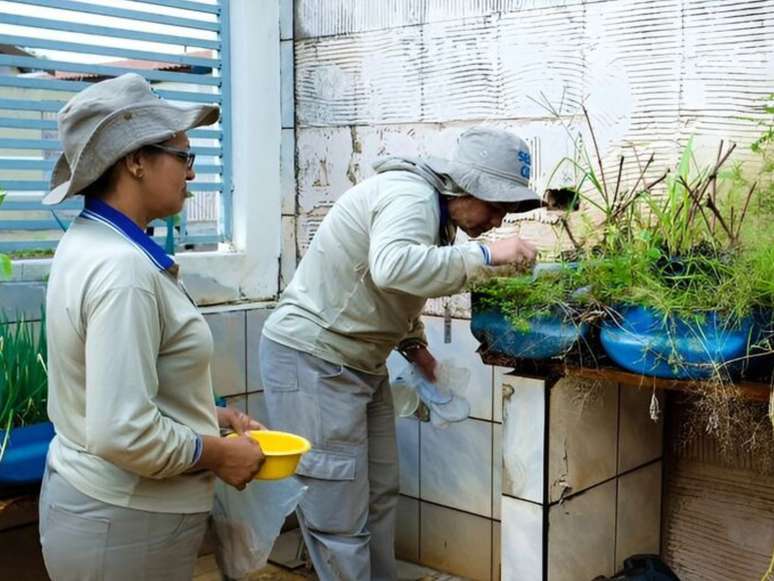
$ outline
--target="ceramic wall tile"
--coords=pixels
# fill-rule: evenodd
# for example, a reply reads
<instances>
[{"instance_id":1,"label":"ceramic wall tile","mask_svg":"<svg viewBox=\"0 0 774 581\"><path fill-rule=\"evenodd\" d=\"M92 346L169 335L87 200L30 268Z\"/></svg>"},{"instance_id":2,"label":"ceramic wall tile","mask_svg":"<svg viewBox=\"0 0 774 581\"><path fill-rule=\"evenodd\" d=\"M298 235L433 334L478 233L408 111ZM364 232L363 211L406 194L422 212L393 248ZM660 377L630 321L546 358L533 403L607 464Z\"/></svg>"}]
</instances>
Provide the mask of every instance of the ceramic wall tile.
<instances>
[{"instance_id":1,"label":"ceramic wall tile","mask_svg":"<svg viewBox=\"0 0 774 581\"><path fill-rule=\"evenodd\" d=\"M663 456L663 419L664 399L662 391L654 393L650 390L620 385L620 420L618 458L618 473L627 471ZM652 397L656 398L656 406L660 411L657 421L652 421L650 412L652 401Z\"/></svg>"},{"instance_id":2,"label":"ceramic wall tile","mask_svg":"<svg viewBox=\"0 0 774 581\"><path fill-rule=\"evenodd\" d=\"M291 282L297 266L297 249L296 236L297 216L281 216L281 243L280 270L279 289L281 293Z\"/></svg>"},{"instance_id":3,"label":"ceramic wall tile","mask_svg":"<svg viewBox=\"0 0 774 581\"><path fill-rule=\"evenodd\" d=\"M492 527L492 581L500 581L501 577L501 524L498 522L493 522Z\"/></svg>"},{"instance_id":4,"label":"ceramic wall tile","mask_svg":"<svg viewBox=\"0 0 774 581\"><path fill-rule=\"evenodd\" d=\"M438 570L471 579L482 580L489 580L491 576L491 553L492 549L491 526L492 520L423 502L421 505L420 558L421 563Z\"/></svg>"},{"instance_id":5,"label":"ceramic wall tile","mask_svg":"<svg viewBox=\"0 0 774 581\"><path fill-rule=\"evenodd\" d=\"M549 511L548 550L548 578L552 581L567 581L590 580L600 575L611 576L614 572L616 489L615 479L587 490L561 503L551 506Z\"/></svg>"},{"instance_id":6,"label":"ceramic wall tile","mask_svg":"<svg viewBox=\"0 0 774 581\"><path fill-rule=\"evenodd\" d=\"M395 545L397 559L415 562L419 561L419 501L415 499L401 496L398 502Z\"/></svg>"},{"instance_id":7,"label":"ceramic wall tile","mask_svg":"<svg viewBox=\"0 0 774 581\"><path fill-rule=\"evenodd\" d=\"M295 123L294 96L294 45L293 40L282 40L280 43L280 58L281 116L282 128L293 128Z\"/></svg>"},{"instance_id":8,"label":"ceramic wall tile","mask_svg":"<svg viewBox=\"0 0 774 581\"><path fill-rule=\"evenodd\" d=\"M503 458L502 493L539 503L543 503L544 462L546 401L544 381L505 374L503 378L503 423L502 450Z\"/></svg>"},{"instance_id":9,"label":"ceramic wall tile","mask_svg":"<svg viewBox=\"0 0 774 581\"><path fill-rule=\"evenodd\" d=\"M616 383L579 380L574 378L564 378L551 388L550 395L549 471L549 496L551 502L556 502L565 495L578 492L614 476L616 472L617 457L618 387Z\"/></svg>"},{"instance_id":10,"label":"ceramic wall tile","mask_svg":"<svg viewBox=\"0 0 774 581\"><path fill-rule=\"evenodd\" d=\"M501 545L501 578L505 581L543 581L543 508L539 505L526 501L503 496L502 501Z\"/></svg>"},{"instance_id":11,"label":"ceramic wall tile","mask_svg":"<svg viewBox=\"0 0 774 581\"><path fill-rule=\"evenodd\" d=\"M248 407L247 403L248 397L247 395L238 395L234 396L230 396L226 398L226 403L228 407L233 407L244 413L248 413Z\"/></svg>"},{"instance_id":12,"label":"ceramic wall tile","mask_svg":"<svg viewBox=\"0 0 774 581\"><path fill-rule=\"evenodd\" d=\"M499 520L501 517L501 507L503 464L502 439L503 435L503 426L500 424L493 424L493 431L492 478L492 518Z\"/></svg>"},{"instance_id":13,"label":"ceramic wall tile","mask_svg":"<svg viewBox=\"0 0 774 581\"><path fill-rule=\"evenodd\" d=\"M616 571L622 567L624 559L634 554L642 553L658 554L660 549L662 481L662 462L658 461L622 476L618 480L618 498L616 546Z\"/></svg>"},{"instance_id":14,"label":"ceramic wall tile","mask_svg":"<svg viewBox=\"0 0 774 581\"><path fill-rule=\"evenodd\" d=\"M269 428L271 428L266 407L265 396L263 392L255 392L247 395L247 409L249 416L260 422Z\"/></svg>"},{"instance_id":15,"label":"ceramic wall tile","mask_svg":"<svg viewBox=\"0 0 774 581\"><path fill-rule=\"evenodd\" d=\"M232 311L205 315L213 336L214 348L211 368L213 388L217 395L222 396L239 394L246 392L245 329L245 311Z\"/></svg>"},{"instance_id":16,"label":"ceramic wall tile","mask_svg":"<svg viewBox=\"0 0 774 581\"><path fill-rule=\"evenodd\" d=\"M296 205L295 155L295 133L293 129L282 129L281 135L280 158L280 183L282 200L281 209L283 215L295 216L297 210Z\"/></svg>"},{"instance_id":17,"label":"ceramic wall tile","mask_svg":"<svg viewBox=\"0 0 774 581\"><path fill-rule=\"evenodd\" d=\"M491 517L492 473L492 423L469 419L462 422L450 424L444 428L437 428L429 423L421 423L420 487L421 499L488 517Z\"/></svg>"},{"instance_id":18,"label":"ceramic wall tile","mask_svg":"<svg viewBox=\"0 0 774 581\"><path fill-rule=\"evenodd\" d=\"M399 458L400 478L400 493L418 498L420 494L419 485L419 454L420 450L419 439L419 421L414 418L397 418L396 423L396 432Z\"/></svg>"}]
</instances>

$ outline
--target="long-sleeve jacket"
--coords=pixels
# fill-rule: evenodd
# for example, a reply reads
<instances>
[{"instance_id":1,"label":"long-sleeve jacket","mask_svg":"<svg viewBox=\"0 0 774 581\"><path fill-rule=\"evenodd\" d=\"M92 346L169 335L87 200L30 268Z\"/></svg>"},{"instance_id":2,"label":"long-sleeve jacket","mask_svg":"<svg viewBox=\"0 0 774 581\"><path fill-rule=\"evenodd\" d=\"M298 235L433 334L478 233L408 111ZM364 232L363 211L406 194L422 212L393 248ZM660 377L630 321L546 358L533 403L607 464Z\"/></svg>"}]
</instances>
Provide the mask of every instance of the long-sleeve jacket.
<instances>
[{"instance_id":1,"label":"long-sleeve jacket","mask_svg":"<svg viewBox=\"0 0 774 581\"><path fill-rule=\"evenodd\" d=\"M49 452L49 464L80 492L107 503L148 511L186 513L205 512L211 509L215 476L210 471L188 472L194 463L197 435L219 435L210 376L212 338L207 323L171 275L155 266L141 250L107 225L78 217L60 242L52 267L47 294L47 325L49 388L48 411L57 433Z\"/></svg>"},{"instance_id":2,"label":"long-sleeve jacket","mask_svg":"<svg viewBox=\"0 0 774 581\"><path fill-rule=\"evenodd\" d=\"M322 223L291 282L283 294L277 308L264 327L264 335L276 342L364 372L382 374L387 355L402 341L412 337L425 341L420 316L427 298L449 295L460 291L470 277L485 266L483 253L477 242L440 247L441 210L438 191L424 179L408 171L388 171L368 179L347 191L334 205Z\"/></svg>"}]
</instances>

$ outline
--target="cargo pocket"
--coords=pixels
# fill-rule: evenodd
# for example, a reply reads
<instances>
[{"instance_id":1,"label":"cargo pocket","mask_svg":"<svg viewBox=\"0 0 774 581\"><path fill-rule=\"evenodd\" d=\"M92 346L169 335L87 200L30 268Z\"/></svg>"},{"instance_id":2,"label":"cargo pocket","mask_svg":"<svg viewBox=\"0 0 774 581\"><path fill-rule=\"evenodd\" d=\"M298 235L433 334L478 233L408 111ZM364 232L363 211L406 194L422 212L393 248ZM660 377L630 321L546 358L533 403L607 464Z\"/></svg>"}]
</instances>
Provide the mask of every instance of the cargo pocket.
<instances>
[{"instance_id":1,"label":"cargo pocket","mask_svg":"<svg viewBox=\"0 0 774 581\"><path fill-rule=\"evenodd\" d=\"M105 550L110 523L107 519L90 517L70 512L54 505L48 505L45 534L41 540L43 554L47 569L64 578L81 579L90 581L103 579L103 573Z\"/></svg>"},{"instance_id":2,"label":"cargo pocket","mask_svg":"<svg viewBox=\"0 0 774 581\"><path fill-rule=\"evenodd\" d=\"M324 480L355 480L356 457L348 455L313 449L304 456L299 464L296 473L299 475Z\"/></svg>"},{"instance_id":3,"label":"cargo pocket","mask_svg":"<svg viewBox=\"0 0 774 581\"><path fill-rule=\"evenodd\" d=\"M330 534L353 534L359 532L365 524L367 517L369 495L367 477L357 474L357 457L318 449L310 451L302 460L297 470L297 474L308 489L298 506L307 525L313 531Z\"/></svg>"}]
</instances>

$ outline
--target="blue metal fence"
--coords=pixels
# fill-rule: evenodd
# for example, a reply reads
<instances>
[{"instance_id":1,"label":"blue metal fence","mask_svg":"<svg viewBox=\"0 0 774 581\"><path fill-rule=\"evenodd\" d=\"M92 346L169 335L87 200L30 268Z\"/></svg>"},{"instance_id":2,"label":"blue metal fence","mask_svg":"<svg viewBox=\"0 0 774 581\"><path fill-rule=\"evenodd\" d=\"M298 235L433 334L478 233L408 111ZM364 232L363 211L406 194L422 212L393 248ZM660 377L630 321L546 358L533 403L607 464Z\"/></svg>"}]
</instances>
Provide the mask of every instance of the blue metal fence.
<instances>
[{"instance_id":1,"label":"blue metal fence","mask_svg":"<svg viewBox=\"0 0 774 581\"><path fill-rule=\"evenodd\" d=\"M8 195L0 208L0 252L53 248L66 227L81 208L82 200L77 197L51 210L39 202L47 190L49 174L61 149L57 134L56 113L72 95L96 81L133 71L145 77L160 96L180 103L219 103L223 115L218 126L191 131L192 150L197 153L196 178L189 188L196 197L188 203L179 223L179 245L208 245L231 238L231 142L229 30L229 0L137 0L132 9L107 6L95 0L11 0L19 9L0 12L0 189ZM165 236L164 223L155 224L160 240Z\"/></svg>"}]
</instances>

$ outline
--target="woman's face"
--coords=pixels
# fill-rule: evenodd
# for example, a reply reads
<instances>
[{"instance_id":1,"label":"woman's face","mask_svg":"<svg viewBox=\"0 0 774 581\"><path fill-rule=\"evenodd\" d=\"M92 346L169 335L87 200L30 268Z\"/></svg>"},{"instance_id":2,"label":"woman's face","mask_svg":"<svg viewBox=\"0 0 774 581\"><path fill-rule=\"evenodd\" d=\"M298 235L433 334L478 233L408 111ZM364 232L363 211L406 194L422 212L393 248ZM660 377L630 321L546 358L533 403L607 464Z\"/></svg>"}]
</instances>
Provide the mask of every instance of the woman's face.
<instances>
[{"instance_id":1,"label":"woman's face","mask_svg":"<svg viewBox=\"0 0 774 581\"><path fill-rule=\"evenodd\" d=\"M449 214L452 222L469 236L475 238L492 229L500 226L508 211L502 205L483 201L468 195L449 199L448 204Z\"/></svg>"},{"instance_id":2,"label":"woman's face","mask_svg":"<svg viewBox=\"0 0 774 581\"><path fill-rule=\"evenodd\" d=\"M164 218L178 213L182 210L187 194L187 182L195 179L195 173L193 169L188 169L186 160L171 153L158 149L150 149L149 154L144 161L145 169L142 185L144 204L151 219ZM160 144L162 146L185 151L190 150L190 143L186 134L182 131L174 137Z\"/></svg>"}]
</instances>

